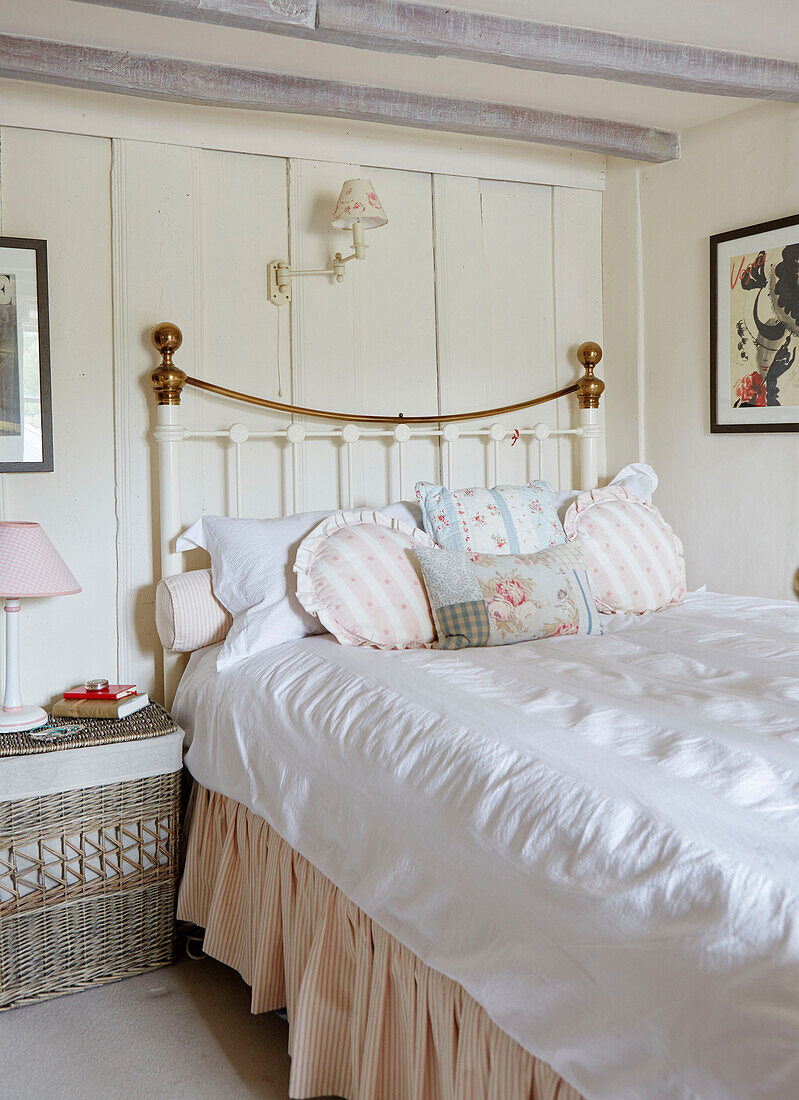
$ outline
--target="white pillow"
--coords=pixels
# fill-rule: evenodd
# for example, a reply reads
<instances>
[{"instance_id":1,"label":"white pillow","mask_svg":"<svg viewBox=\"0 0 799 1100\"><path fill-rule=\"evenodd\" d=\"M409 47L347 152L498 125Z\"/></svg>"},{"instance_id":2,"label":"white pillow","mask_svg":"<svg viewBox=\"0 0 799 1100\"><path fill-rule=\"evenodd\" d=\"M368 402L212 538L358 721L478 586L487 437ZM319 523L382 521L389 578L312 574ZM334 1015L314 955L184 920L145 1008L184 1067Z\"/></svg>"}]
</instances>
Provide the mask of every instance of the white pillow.
<instances>
[{"instance_id":1,"label":"white pillow","mask_svg":"<svg viewBox=\"0 0 799 1100\"><path fill-rule=\"evenodd\" d=\"M423 530L423 522L422 509L417 500L412 501L401 501L392 503L377 510L380 513L392 519L408 524L413 527L417 527Z\"/></svg>"},{"instance_id":2,"label":"white pillow","mask_svg":"<svg viewBox=\"0 0 799 1100\"><path fill-rule=\"evenodd\" d=\"M293 567L296 550L303 539L329 512L301 513L278 519L236 519L214 516L203 516L176 541L178 551L197 547L207 550L211 558L213 592L234 618L217 660L217 669L221 670L248 656L284 642L323 632L320 622L304 610L297 600Z\"/></svg>"},{"instance_id":3,"label":"white pillow","mask_svg":"<svg viewBox=\"0 0 799 1100\"><path fill-rule=\"evenodd\" d=\"M273 519L243 519L204 515L177 539L178 552L196 547L207 550L211 558L213 594L234 618L217 659L217 669L222 670L242 659L281 643L325 632L319 620L304 610L296 596L296 578L293 571L298 544L333 511L314 511ZM380 510L389 517L421 527L421 512L416 502L396 502Z\"/></svg>"},{"instance_id":4,"label":"white pillow","mask_svg":"<svg viewBox=\"0 0 799 1100\"><path fill-rule=\"evenodd\" d=\"M652 467L644 463L631 463L626 466L614 477L609 486L620 487L639 499L651 504L653 494L658 485L658 476ZM570 506L585 490L579 489L567 489L553 492L556 510L562 523Z\"/></svg>"}]
</instances>

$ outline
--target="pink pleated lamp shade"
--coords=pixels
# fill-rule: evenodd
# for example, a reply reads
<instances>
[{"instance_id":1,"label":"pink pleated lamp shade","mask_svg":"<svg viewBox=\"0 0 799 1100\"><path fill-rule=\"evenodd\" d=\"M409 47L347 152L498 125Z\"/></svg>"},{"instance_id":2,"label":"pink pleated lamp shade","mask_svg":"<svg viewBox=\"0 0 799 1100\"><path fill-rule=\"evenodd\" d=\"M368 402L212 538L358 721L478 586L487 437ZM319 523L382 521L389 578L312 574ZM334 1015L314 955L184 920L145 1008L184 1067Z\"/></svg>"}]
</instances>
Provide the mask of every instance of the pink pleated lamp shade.
<instances>
[{"instance_id":1,"label":"pink pleated lamp shade","mask_svg":"<svg viewBox=\"0 0 799 1100\"><path fill-rule=\"evenodd\" d=\"M360 222L366 228L373 228L385 225L388 220L386 214L370 180L357 178L345 181L341 190L332 221L334 228L351 229L356 222Z\"/></svg>"},{"instance_id":2,"label":"pink pleated lamp shade","mask_svg":"<svg viewBox=\"0 0 799 1100\"><path fill-rule=\"evenodd\" d=\"M0 596L5 598L38 597L73 594L81 591L81 587L38 523L5 521L0 523Z\"/></svg>"}]
</instances>

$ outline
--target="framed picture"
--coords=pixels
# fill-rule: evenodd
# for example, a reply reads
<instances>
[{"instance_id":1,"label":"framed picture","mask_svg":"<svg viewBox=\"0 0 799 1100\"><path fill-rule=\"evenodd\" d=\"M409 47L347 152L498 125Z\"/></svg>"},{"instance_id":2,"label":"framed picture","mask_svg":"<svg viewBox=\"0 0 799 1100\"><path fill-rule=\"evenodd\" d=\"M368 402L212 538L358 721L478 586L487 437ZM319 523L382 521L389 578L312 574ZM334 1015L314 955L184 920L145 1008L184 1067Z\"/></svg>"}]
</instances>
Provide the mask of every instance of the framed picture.
<instances>
[{"instance_id":1,"label":"framed picture","mask_svg":"<svg viewBox=\"0 0 799 1100\"><path fill-rule=\"evenodd\" d=\"M799 432L799 215L711 236L710 243L711 358L710 367L711 432Z\"/></svg>"},{"instance_id":2,"label":"framed picture","mask_svg":"<svg viewBox=\"0 0 799 1100\"><path fill-rule=\"evenodd\" d=\"M0 472L53 471L53 462L47 259L46 241L0 236Z\"/></svg>"}]
</instances>

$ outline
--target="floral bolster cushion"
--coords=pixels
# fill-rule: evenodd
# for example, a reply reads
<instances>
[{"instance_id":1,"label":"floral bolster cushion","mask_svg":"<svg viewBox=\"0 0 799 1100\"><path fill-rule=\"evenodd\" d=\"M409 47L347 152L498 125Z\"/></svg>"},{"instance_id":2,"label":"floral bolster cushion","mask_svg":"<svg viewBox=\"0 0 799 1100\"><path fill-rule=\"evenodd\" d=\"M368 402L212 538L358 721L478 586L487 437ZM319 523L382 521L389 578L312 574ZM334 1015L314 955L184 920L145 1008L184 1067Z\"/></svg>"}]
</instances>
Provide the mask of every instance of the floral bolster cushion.
<instances>
[{"instance_id":1,"label":"floral bolster cushion","mask_svg":"<svg viewBox=\"0 0 799 1100\"><path fill-rule=\"evenodd\" d=\"M412 551L420 547L433 548L432 540L422 530L383 512L358 509L334 513L322 521L301 543L296 553L297 599L307 612L316 615L325 628L343 644L388 649L416 648L430 644L434 638L434 627L419 565Z\"/></svg>"},{"instance_id":2,"label":"floral bolster cushion","mask_svg":"<svg viewBox=\"0 0 799 1100\"><path fill-rule=\"evenodd\" d=\"M528 555L490 555L416 546L414 552L420 564L432 611L437 634L437 649L458 649L473 646L491 646L561 635L602 633L579 543L571 542Z\"/></svg>"},{"instance_id":3,"label":"floral bolster cushion","mask_svg":"<svg viewBox=\"0 0 799 1100\"><path fill-rule=\"evenodd\" d=\"M611 613L641 613L660 610L682 603L686 594L686 575L682 544L656 507L635 497L625 488L617 485L581 494L570 506L565 519L565 529L569 538L579 538L599 611Z\"/></svg>"},{"instance_id":4,"label":"floral bolster cushion","mask_svg":"<svg viewBox=\"0 0 799 1100\"><path fill-rule=\"evenodd\" d=\"M532 553L566 541L562 525L556 512L552 489L546 481L536 481L524 486L498 486L492 489L470 488L452 491L443 486L426 482L416 483L416 495L422 510L424 528L437 544L447 549L495 554L515 553L520 554Z\"/></svg>"}]
</instances>

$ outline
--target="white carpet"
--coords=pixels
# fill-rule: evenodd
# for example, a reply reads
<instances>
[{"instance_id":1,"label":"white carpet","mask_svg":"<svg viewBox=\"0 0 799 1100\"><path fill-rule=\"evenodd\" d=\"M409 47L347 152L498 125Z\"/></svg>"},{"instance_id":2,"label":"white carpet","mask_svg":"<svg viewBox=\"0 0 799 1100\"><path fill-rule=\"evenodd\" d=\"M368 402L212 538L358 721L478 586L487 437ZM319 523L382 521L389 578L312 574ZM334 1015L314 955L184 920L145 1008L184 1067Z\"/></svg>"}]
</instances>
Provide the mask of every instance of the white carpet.
<instances>
[{"instance_id":1,"label":"white carpet","mask_svg":"<svg viewBox=\"0 0 799 1100\"><path fill-rule=\"evenodd\" d=\"M235 972L211 960L181 960L177 965L88 991L0 1013L0 1099L9 1100L108 1100L115 1097L124 1100L285 1100L288 1096L289 1061L287 1053L288 1026L272 1013L253 1017L249 1011L249 989Z\"/></svg>"}]
</instances>

